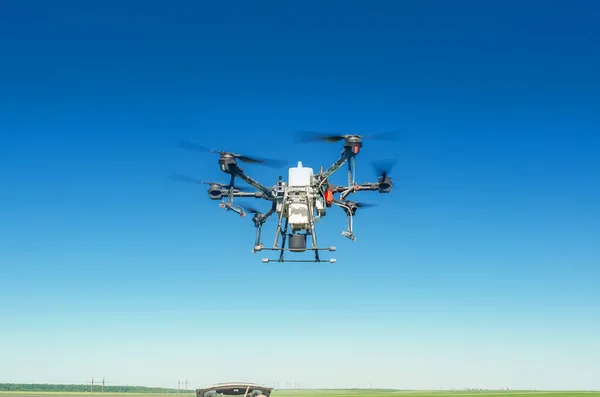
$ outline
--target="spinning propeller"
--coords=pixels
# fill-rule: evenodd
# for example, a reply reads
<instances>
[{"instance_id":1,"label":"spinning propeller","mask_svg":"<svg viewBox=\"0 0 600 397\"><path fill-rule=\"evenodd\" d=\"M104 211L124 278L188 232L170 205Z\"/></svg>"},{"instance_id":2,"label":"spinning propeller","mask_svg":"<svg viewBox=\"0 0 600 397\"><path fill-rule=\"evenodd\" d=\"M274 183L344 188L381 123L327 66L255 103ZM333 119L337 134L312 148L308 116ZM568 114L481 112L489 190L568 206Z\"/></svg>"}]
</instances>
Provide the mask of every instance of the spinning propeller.
<instances>
[{"instance_id":1,"label":"spinning propeller","mask_svg":"<svg viewBox=\"0 0 600 397\"><path fill-rule=\"evenodd\" d=\"M394 141L396 138L396 132L375 133L362 135L356 134L331 134L315 131L298 131L295 138L300 142L311 142L320 141L333 143L353 138L356 139L362 139L384 141Z\"/></svg>"},{"instance_id":2,"label":"spinning propeller","mask_svg":"<svg viewBox=\"0 0 600 397\"><path fill-rule=\"evenodd\" d=\"M231 157L246 163L251 163L263 165L270 167L276 168L280 168L286 164L286 162L282 160L264 158L253 156L244 155L231 152L221 151L213 149L208 148L184 139L180 139L177 147L188 150L196 151L204 153L216 153L224 157Z\"/></svg>"},{"instance_id":3,"label":"spinning propeller","mask_svg":"<svg viewBox=\"0 0 600 397\"><path fill-rule=\"evenodd\" d=\"M369 208L373 207L378 206L378 204L361 202L347 201L344 203L346 204L352 207L352 206L356 206L358 208Z\"/></svg>"},{"instance_id":4,"label":"spinning propeller","mask_svg":"<svg viewBox=\"0 0 600 397\"><path fill-rule=\"evenodd\" d=\"M386 160L373 161L371 164L374 169L380 180L382 180L389 177L389 175L392 169L396 163L396 160L388 159Z\"/></svg>"},{"instance_id":5,"label":"spinning propeller","mask_svg":"<svg viewBox=\"0 0 600 397\"><path fill-rule=\"evenodd\" d=\"M239 205L244 211L246 213L258 214L262 214L262 212L253 207L246 205Z\"/></svg>"},{"instance_id":6,"label":"spinning propeller","mask_svg":"<svg viewBox=\"0 0 600 397\"><path fill-rule=\"evenodd\" d=\"M196 184L204 184L219 188L227 189L232 188L239 191L249 191L248 187L243 187L233 186L226 184L215 182L211 182L201 181L191 177L175 173L172 175L172 179L176 181L191 183Z\"/></svg>"},{"instance_id":7,"label":"spinning propeller","mask_svg":"<svg viewBox=\"0 0 600 397\"><path fill-rule=\"evenodd\" d=\"M359 202L348 200L342 200L334 199L334 203L335 203L340 206L343 210L347 212L350 211L354 216L355 214L357 209L360 208L369 208L377 206L378 204L371 203Z\"/></svg>"}]
</instances>

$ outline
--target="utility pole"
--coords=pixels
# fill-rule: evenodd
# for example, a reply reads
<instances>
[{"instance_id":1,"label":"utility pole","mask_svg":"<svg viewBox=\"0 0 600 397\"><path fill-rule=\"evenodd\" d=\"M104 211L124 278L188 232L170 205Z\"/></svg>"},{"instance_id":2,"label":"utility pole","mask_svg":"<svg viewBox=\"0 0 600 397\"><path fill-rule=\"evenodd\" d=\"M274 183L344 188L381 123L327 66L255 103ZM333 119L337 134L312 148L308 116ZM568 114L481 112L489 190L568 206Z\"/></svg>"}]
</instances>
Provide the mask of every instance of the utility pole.
<instances>
[{"instance_id":1,"label":"utility pole","mask_svg":"<svg viewBox=\"0 0 600 397\"><path fill-rule=\"evenodd\" d=\"M94 378L93 376L91 382L90 394L91 396L93 392Z\"/></svg>"}]
</instances>

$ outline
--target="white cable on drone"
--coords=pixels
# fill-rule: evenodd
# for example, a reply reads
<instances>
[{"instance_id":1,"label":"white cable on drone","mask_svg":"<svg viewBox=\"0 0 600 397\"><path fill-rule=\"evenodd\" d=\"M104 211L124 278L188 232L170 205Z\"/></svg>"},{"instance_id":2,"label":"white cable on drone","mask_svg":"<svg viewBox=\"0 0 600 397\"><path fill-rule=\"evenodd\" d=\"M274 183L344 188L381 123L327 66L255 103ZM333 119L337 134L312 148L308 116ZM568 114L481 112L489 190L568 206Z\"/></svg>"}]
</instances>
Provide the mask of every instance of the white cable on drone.
<instances>
[{"instance_id":1,"label":"white cable on drone","mask_svg":"<svg viewBox=\"0 0 600 397\"><path fill-rule=\"evenodd\" d=\"M347 206L341 203L337 202L334 201L333 204L335 204L339 206L340 207L347 209L348 211L347 213L350 218L350 230L354 229L353 228L353 217L351 209Z\"/></svg>"}]
</instances>

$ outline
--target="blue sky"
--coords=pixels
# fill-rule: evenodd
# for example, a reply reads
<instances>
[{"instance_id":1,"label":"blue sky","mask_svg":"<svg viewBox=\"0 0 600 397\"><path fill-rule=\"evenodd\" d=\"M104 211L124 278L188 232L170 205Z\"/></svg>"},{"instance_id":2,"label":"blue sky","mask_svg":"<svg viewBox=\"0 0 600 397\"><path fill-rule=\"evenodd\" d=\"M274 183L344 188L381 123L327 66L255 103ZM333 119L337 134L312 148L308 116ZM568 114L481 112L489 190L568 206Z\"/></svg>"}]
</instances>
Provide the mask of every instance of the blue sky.
<instances>
[{"instance_id":1,"label":"blue sky","mask_svg":"<svg viewBox=\"0 0 600 397\"><path fill-rule=\"evenodd\" d=\"M0 382L84 382L106 376L108 383L175 386L180 378L194 385L241 379L265 382L293 381L318 387L363 387L438 388L442 387L599 388L600 331L599 127L600 7L593 1L474 2L269 2L79 2L3 1L0 10L0 175L2 179L0 231ZM197 155L172 148L172 140L183 137L212 147L318 166L332 164L342 148L334 144L295 145L292 137L296 129L359 132L400 131L397 143L367 142L358 160L358 180L374 180L372 160L396 157L393 194L365 193L361 200L380 204L356 216L356 243L341 237L346 221L340 211L331 211L318 227L320 243L337 246L337 264L263 264L251 250L255 234L251 221L225 212L206 196L205 188L171 182L170 172L226 182L213 155ZM273 184L283 171L248 165L244 169L266 184ZM265 243L273 241L275 222L269 221L264 232ZM333 182L343 183L344 171Z\"/></svg>"}]
</instances>

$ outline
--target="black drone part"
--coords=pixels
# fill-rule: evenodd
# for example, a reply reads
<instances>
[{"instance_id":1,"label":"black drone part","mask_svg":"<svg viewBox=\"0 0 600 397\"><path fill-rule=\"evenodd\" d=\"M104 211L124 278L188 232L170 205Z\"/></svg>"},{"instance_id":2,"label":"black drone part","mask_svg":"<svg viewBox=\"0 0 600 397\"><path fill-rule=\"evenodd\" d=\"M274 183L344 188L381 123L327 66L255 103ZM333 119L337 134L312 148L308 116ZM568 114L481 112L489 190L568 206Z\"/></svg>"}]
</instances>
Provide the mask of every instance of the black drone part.
<instances>
[{"instance_id":1,"label":"black drone part","mask_svg":"<svg viewBox=\"0 0 600 397\"><path fill-rule=\"evenodd\" d=\"M176 173L172 173L172 179L176 181L185 182L195 184L206 184L211 186L212 188L227 189L233 188L234 190L241 191L246 191L250 190L246 187L242 187L234 185L220 183L218 182L207 181L203 181L184 175Z\"/></svg>"},{"instance_id":2,"label":"black drone part","mask_svg":"<svg viewBox=\"0 0 600 397\"><path fill-rule=\"evenodd\" d=\"M244 211L245 213L260 214L261 216L262 212L261 211L253 207L246 205L239 205Z\"/></svg>"},{"instance_id":3,"label":"black drone part","mask_svg":"<svg viewBox=\"0 0 600 397\"><path fill-rule=\"evenodd\" d=\"M223 195L223 190L233 189L234 192L240 192L249 191L248 187L240 187L235 185L225 184L217 182L208 182L199 180L185 175L175 173L171 175L173 180L183 182L195 184L204 184L209 185L207 190L210 200L218 200L222 199Z\"/></svg>"},{"instance_id":4,"label":"black drone part","mask_svg":"<svg viewBox=\"0 0 600 397\"><path fill-rule=\"evenodd\" d=\"M259 210L253 207L246 205L239 205L239 206L243 211L243 216L245 216L247 212L255 215L251 218L256 227L257 226L262 223L264 214Z\"/></svg>"},{"instance_id":5,"label":"black drone part","mask_svg":"<svg viewBox=\"0 0 600 397\"><path fill-rule=\"evenodd\" d=\"M353 216L355 215L358 208L369 208L377 206L377 204L360 202L346 200L340 202L346 207L342 207L346 212L350 211Z\"/></svg>"},{"instance_id":6,"label":"black drone part","mask_svg":"<svg viewBox=\"0 0 600 397\"><path fill-rule=\"evenodd\" d=\"M363 145L363 139L372 140L395 140L396 135L395 132L377 133L363 135L359 134L330 134L314 131L299 131L297 134L297 140L302 143L319 141L333 143L344 140L344 150L353 155L357 155L360 151Z\"/></svg>"},{"instance_id":7,"label":"black drone part","mask_svg":"<svg viewBox=\"0 0 600 397\"><path fill-rule=\"evenodd\" d=\"M393 185L392 179L389 175L396 162L397 161L389 159L372 162L373 167L378 176L378 185L379 183L378 191L381 193L388 193L392 191Z\"/></svg>"},{"instance_id":8,"label":"black drone part","mask_svg":"<svg viewBox=\"0 0 600 397\"><path fill-rule=\"evenodd\" d=\"M225 172L230 169L230 167L237 165L237 160L247 163L257 164L275 168L280 168L287 163L283 160L263 158L255 156L251 156L224 151L212 149L206 147L184 139L180 139L178 145L179 148L206 153L215 153L220 155L219 162L222 170Z\"/></svg>"},{"instance_id":9,"label":"black drone part","mask_svg":"<svg viewBox=\"0 0 600 397\"><path fill-rule=\"evenodd\" d=\"M331 134L315 131L297 131L297 140L300 142L315 142L319 141L333 143L344 140L348 143L360 143L363 139L372 140L393 141L396 137L396 132L373 133L369 134Z\"/></svg>"}]
</instances>

